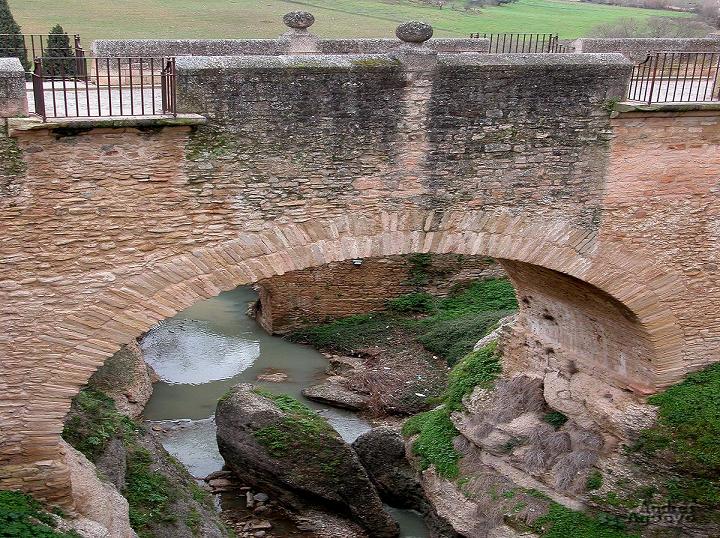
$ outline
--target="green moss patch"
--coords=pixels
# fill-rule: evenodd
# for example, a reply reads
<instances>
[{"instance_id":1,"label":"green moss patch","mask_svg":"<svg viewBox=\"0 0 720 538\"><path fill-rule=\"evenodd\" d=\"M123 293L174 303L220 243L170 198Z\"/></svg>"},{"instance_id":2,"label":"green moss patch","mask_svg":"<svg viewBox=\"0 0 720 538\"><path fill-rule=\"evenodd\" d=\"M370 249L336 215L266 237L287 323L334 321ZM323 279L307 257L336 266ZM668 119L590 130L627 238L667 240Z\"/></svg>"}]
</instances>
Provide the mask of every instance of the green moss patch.
<instances>
[{"instance_id":1,"label":"green moss patch","mask_svg":"<svg viewBox=\"0 0 720 538\"><path fill-rule=\"evenodd\" d=\"M550 504L548 513L533 521L532 530L544 538L639 538L639 534L628 534L624 529L622 522L611 516L604 515L594 516L581 512L576 512L554 502Z\"/></svg>"},{"instance_id":2,"label":"green moss patch","mask_svg":"<svg viewBox=\"0 0 720 538\"><path fill-rule=\"evenodd\" d=\"M132 438L137 427L133 421L118 412L112 399L97 389L84 388L74 399L62 433L63 438L70 444L85 455L89 460L95 462L110 440L115 437L126 439Z\"/></svg>"},{"instance_id":3,"label":"green moss patch","mask_svg":"<svg viewBox=\"0 0 720 538\"><path fill-rule=\"evenodd\" d=\"M653 457L660 457L677 471L678 477L667 482L665 489L671 502L693 502L716 507L720 504L720 396L720 364L715 364L701 371L688 375L684 381L648 399L649 403L659 407L659 417L657 425L643 432L633 449Z\"/></svg>"},{"instance_id":4,"label":"green moss patch","mask_svg":"<svg viewBox=\"0 0 720 538\"><path fill-rule=\"evenodd\" d=\"M341 353L353 353L362 348L372 346L387 339L388 335L396 331L407 333L432 353L447 360L448 364L454 364L472 350L475 343L493 329L499 320L518 309L513 287L507 279L489 279L474 282L468 288L455 290L449 297L440 299L423 292L408 294L394 299L388 303L388 312L352 316L296 331L290 336L292 340ZM424 267L420 259L413 267ZM422 279L419 268L415 278ZM429 314L418 319L418 313Z\"/></svg>"},{"instance_id":5,"label":"green moss patch","mask_svg":"<svg viewBox=\"0 0 720 538\"><path fill-rule=\"evenodd\" d=\"M55 519L34 499L30 496L20 492L2 490L0 494L0 537L27 538L75 538L80 536L74 532L68 533L57 531Z\"/></svg>"},{"instance_id":6,"label":"green moss patch","mask_svg":"<svg viewBox=\"0 0 720 538\"><path fill-rule=\"evenodd\" d=\"M459 474L458 462L460 457L453 445L453 440L459 433L450 420L451 412L461 409L463 397L469 394L478 386L490 388L495 379L501 374L501 368L494 342L479 350L472 352L454 366L449 375L448 386L442 398L442 404L435 409L414 416L407 420L403 426L403 434L407 436L418 435L412 446L413 453L419 456L422 469L434 464L438 474L447 478L456 478Z\"/></svg>"}]
</instances>

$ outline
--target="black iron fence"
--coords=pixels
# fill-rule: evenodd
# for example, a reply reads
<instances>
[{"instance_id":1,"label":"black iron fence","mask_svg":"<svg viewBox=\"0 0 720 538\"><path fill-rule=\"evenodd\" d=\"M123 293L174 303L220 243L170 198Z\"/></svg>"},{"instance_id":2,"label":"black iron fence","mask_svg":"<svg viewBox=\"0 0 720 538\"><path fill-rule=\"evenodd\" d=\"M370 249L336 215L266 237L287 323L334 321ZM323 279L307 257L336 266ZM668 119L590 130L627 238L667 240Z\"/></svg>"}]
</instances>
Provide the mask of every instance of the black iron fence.
<instances>
[{"instance_id":1,"label":"black iron fence","mask_svg":"<svg viewBox=\"0 0 720 538\"><path fill-rule=\"evenodd\" d=\"M559 42L558 34L549 33L471 33L470 38L484 38L490 40L490 53L562 53L571 52L570 47Z\"/></svg>"},{"instance_id":2,"label":"black iron fence","mask_svg":"<svg viewBox=\"0 0 720 538\"><path fill-rule=\"evenodd\" d=\"M632 74L627 96L629 100L643 102L649 104L667 102L720 102L720 52L681 52L665 51L649 53L644 61L634 67Z\"/></svg>"},{"instance_id":3,"label":"black iron fence","mask_svg":"<svg viewBox=\"0 0 720 538\"><path fill-rule=\"evenodd\" d=\"M79 35L73 35L67 46L58 46L56 41L52 40L50 34L0 34L0 57L18 57L25 65L26 70L31 71L34 60L41 57L84 57L85 55Z\"/></svg>"},{"instance_id":4,"label":"black iron fence","mask_svg":"<svg viewBox=\"0 0 720 538\"><path fill-rule=\"evenodd\" d=\"M31 105L31 112L43 118L82 117L102 117L164 115L176 115L176 81L175 58L109 57L82 58L72 57L39 57L34 60L34 69L32 75L33 101Z\"/></svg>"}]
</instances>

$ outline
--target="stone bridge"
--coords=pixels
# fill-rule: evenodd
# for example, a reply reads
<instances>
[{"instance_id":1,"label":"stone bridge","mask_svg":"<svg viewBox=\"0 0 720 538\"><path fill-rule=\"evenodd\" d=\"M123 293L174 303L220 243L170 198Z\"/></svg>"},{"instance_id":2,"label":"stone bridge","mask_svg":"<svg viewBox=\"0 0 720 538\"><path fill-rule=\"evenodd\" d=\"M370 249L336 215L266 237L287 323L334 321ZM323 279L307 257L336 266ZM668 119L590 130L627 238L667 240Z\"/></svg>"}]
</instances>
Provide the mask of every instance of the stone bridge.
<instances>
[{"instance_id":1,"label":"stone bridge","mask_svg":"<svg viewBox=\"0 0 720 538\"><path fill-rule=\"evenodd\" d=\"M0 141L1 267L0 278L0 487L22 489L62 505L71 501L69 476L57 445L71 399L108 356L158 322L204 298L284 272L355 258L426 252L491 256L499 260L516 285L525 335L524 361L539 372L571 366L641 397L720 357L720 295L718 259L720 240L720 110L712 106L631 107L617 104L625 90L632 65L619 54L509 55L444 53L409 43L383 54L252 56L178 58L178 102L182 113L176 118L136 118L42 122L29 118L8 118ZM0 74L0 90L6 93L5 117L23 113L12 101L18 74L11 65Z\"/></svg>"}]
</instances>

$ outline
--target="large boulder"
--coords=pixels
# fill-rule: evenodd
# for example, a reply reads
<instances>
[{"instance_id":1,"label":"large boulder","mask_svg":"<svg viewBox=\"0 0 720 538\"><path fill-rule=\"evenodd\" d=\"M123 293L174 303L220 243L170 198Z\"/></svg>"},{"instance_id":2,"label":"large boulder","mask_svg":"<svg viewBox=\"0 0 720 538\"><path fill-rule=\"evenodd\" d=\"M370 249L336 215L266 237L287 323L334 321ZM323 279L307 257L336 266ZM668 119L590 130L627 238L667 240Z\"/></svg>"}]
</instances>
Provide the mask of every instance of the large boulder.
<instances>
[{"instance_id":1,"label":"large boulder","mask_svg":"<svg viewBox=\"0 0 720 538\"><path fill-rule=\"evenodd\" d=\"M401 434L393 428L388 426L381 426L366 432L356 439L352 446L376 487L382 499L391 505L396 507L418 509L426 502L420 482L415 471L410 465L406 457L404 440Z\"/></svg>"},{"instance_id":2,"label":"large boulder","mask_svg":"<svg viewBox=\"0 0 720 538\"><path fill-rule=\"evenodd\" d=\"M232 388L218 403L216 417L218 447L227 464L238 476L271 495L282 503L298 510L326 508L346 516L362 525L372 537L382 538L399 536L398 526L385 511L379 496L353 450L339 436L324 419L297 401L287 396L277 396L255 389L251 384L241 384Z\"/></svg>"},{"instance_id":3,"label":"large boulder","mask_svg":"<svg viewBox=\"0 0 720 538\"><path fill-rule=\"evenodd\" d=\"M383 501L394 507L414 509L422 514L432 536L451 538L459 537L450 524L440 516L425 495L419 475L414 469L407 458L405 442L400 432L389 426L380 426L362 434L352 446L376 487Z\"/></svg>"}]
</instances>

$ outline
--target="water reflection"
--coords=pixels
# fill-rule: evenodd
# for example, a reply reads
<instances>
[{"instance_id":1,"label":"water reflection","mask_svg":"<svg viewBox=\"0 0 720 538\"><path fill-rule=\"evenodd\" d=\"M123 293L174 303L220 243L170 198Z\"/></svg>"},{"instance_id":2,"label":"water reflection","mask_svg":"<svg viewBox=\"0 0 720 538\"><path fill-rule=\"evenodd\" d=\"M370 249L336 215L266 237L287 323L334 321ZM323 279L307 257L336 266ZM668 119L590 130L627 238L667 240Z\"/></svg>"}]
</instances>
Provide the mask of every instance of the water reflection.
<instances>
[{"instance_id":1,"label":"water reflection","mask_svg":"<svg viewBox=\"0 0 720 538\"><path fill-rule=\"evenodd\" d=\"M195 477L203 477L222 468L224 462L217 448L214 417L217 400L234 384L249 382L276 393L290 394L318 411L346 441L351 442L372 426L353 412L333 408L307 400L301 394L302 389L323 379L328 360L313 348L292 343L282 338L269 335L253 320L247 316L248 305L257 298L250 288L239 288L197 304L152 329L141 341L141 347L147 361L162 379L154 385L153 394L144 411L144 417L156 427L163 429L162 442L166 449L183 463ZM391 513L400 523L403 537L426 537L427 532L420 516L412 511L391 509ZM257 381L257 376L270 370L286 372L288 379L280 383Z\"/></svg>"}]
</instances>

